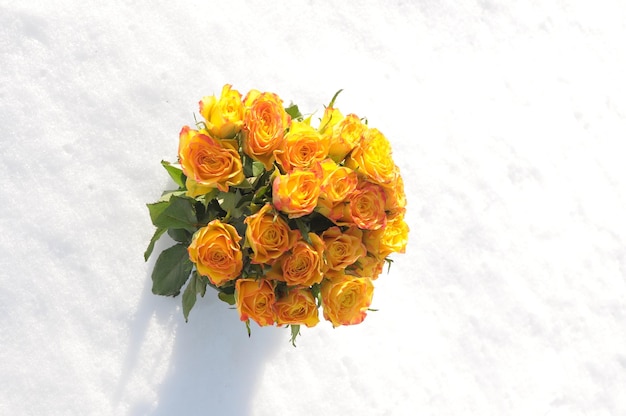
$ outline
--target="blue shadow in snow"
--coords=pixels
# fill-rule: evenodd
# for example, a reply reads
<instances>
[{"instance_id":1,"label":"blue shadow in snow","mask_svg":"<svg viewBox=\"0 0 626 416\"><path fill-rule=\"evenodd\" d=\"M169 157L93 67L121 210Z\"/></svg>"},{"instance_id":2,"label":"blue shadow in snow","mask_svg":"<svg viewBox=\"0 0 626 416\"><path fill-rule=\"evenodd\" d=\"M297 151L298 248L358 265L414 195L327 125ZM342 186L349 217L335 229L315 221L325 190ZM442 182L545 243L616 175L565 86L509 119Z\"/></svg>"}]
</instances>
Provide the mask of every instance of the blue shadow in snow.
<instances>
[{"instance_id":1,"label":"blue shadow in snow","mask_svg":"<svg viewBox=\"0 0 626 416\"><path fill-rule=\"evenodd\" d=\"M158 389L156 409L154 403L140 402L130 403L129 414L181 415L245 415L250 413L257 382L261 380L262 363L273 356L280 342L288 343L289 337L288 330L274 327L260 328L252 322L252 336L248 338L245 324L239 320L237 311L218 299L214 290L208 287L204 298L199 297L189 316L189 322L185 323L180 306L182 294L173 299L153 295L151 291L151 275L155 260L162 248L159 242L148 264L146 282L138 308L130 325L131 335L129 345L114 401L119 404L123 399L128 385L136 370L141 348L145 343L150 320L154 317L160 322L172 328L174 343L166 376ZM139 374L148 378L150 374Z\"/></svg>"}]
</instances>

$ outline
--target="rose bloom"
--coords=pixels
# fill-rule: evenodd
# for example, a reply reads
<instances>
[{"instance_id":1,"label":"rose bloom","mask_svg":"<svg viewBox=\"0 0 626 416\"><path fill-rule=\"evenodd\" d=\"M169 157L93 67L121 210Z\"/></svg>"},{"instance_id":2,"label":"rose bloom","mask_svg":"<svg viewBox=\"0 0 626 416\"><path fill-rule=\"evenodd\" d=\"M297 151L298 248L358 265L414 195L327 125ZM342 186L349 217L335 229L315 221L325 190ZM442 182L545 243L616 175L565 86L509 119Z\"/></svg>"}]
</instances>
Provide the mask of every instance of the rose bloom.
<instances>
[{"instance_id":1,"label":"rose bloom","mask_svg":"<svg viewBox=\"0 0 626 416\"><path fill-rule=\"evenodd\" d=\"M221 139L232 139L240 131L243 124L243 107L241 94L237 90L233 90L231 85L227 84L223 87L219 101L214 95L203 97L199 104L200 113L206 121L206 127L209 133L214 137Z\"/></svg>"},{"instance_id":2,"label":"rose bloom","mask_svg":"<svg viewBox=\"0 0 626 416\"><path fill-rule=\"evenodd\" d=\"M343 161L348 154L356 147L359 145L367 129L366 125L362 123L358 116L354 114L349 114L333 127L330 137L330 143L329 156L337 162Z\"/></svg>"},{"instance_id":3,"label":"rose bloom","mask_svg":"<svg viewBox=\"0 0 626 416\"><path fill-rule=\"evenodd\" d=\"M233 141L219 140L185 126L180 133L179 148L178 153L183 172L187 177L188 195L194 197L208 192L214 188L227 192L230 185L238 185L245 179L239 154Z\"/></svg>"},{"instance_id":4,"label":"rose bloom","mask_svg":"<svg viewBox=\"0 0 626 416\"><path fill-rule=\"evenodd\" d=\"M219 286L226 282L236 278L240 273L242 269L242 254L239 242L241 238L234 227L228 224L222 223L217 219L212 221L206 226L199 229L194 235L188 249L189 256L192 262L195 263L198 273L209 278L214 285Z\"/></svg>"},{"instance_id":5,"label":"rose bloom","mask_svg":"<svg viewBox=\"0 0 626 416\"><path fill-rule=\"evenodd\" d=\"M319 134L319 132L307 123L303 122L292 121L290 128L279 147L274 153L276 160L281 166L284 172L290 172L296 169L303 169L320 162L328 156L329 144L328 138Z\"/></svg>"},{"instance_id":6,"label":"rose bloom","mask_svg":"<svg viewBox=\"0 0 626 416\"><path fill-rule=\"evenodd\" d=\"M363 241L368 251L380 259L383 259L392 253L404 253L408 242L408 238L409 228L402 215L387 220L386 227L372 231L365 231Z\"/></svg>"},{"instance_id":7,"label":"rose bloom","mask_svg":"<svg viewBox=\"0 0 626 416\"><path fill-rule=\"evenodd\" d=\"M332 134L334 126L338 124L344 117L342 113L336 108L330 107L326 107L323 115L320 121L318 130L321 134L325 135L330 138Z\"/></svg>"},{"instance_id":8,"label":"rose bloom","mask_svg":"<svg viewBox=\"0 0 626 416\"><path fill-rule=\"evenodd\" d=\"M404 188L404 183L397 167L396 168L396 173L393 180L388 184L383 186L386 198L386 202L385 209L388 214L388 219L399 215L404 215L406 208L406 196Z\"/></svg>"},{"instance_id":9,"label":"rose bloom","mask_svg":"<svg viewBox=\"0 0 626 416\"><path fill-rule=\"evenodd\" d=\"M273 212L271 204L266 204L260 211L253 215L246 217L245 222L247 224L246 235L246 242L252 249L254 254L251 259L252 263L258 264L265 263L270 264L291 248L300 237L299 231L291 230L286 221L275 213Z\"/></svg>"},{"instance_id":10,"label":"rose bloom","mask_svg":"<svg viewBox=\"0 0 626 416\"><path fill-rule=\"evenodd\" d=\"M333 205L343 201L356 189L358 182L358 178L356 172L344 166L339 166L331 159L326 159L321 164L323 176L321 187L323 198L327 200Z\"/></svg>"},{"instance_id":11,"label":"rose bloom","mask_svg":"<svg viewBox=\"0 0 626 416\"><path fill-rule=\"evenodd\" d=\"M253 320L260 326L264 326L273 325L275 320L274 308L275 302L275 298L274 287L270 281L266 279L261 279L257 280L251 279L237 279L235 286L235 299L236 307L239 313L241 321Z\"/></svg>"},{"instance_id":12,"label":"rose bloom","mask_svg":"<svg viewBox=\"0 0 626 416\"><path fill-rule=\"evenodd\" d=\"M385 262L384 258L380 259L372 255L369 254L359 258L353 265L349 266L346 270L346 274L354 275L360 277L366 277L372 280L376 280L381 273L382 273Z\"/></svg>"},{"instance_id":13,"label":"rose bloom","mask_svg":"<svg viewBox=\"0 0 626 416\"><path fill-rule=\"evenodd\" d=\"M345 275L340 279L326 280L322 283L321 290L323 310L324 318L332 323L333 327L341 325L352 325L361 323L366 316L367 310L371 304L373 295L373 285L371 280L367 278L349 276Z\"/></svg>"},{"instance_id":14,"label":"rose bloom","mask_svg":"<svg viewBox=\"0 0 626 416\"><path fill-rule=\"evenodd\" d=\"M281 212L288 214L289 218L297 218L309 214L313 211L317 204L320 193L321 173L316 171L306 170L295 170L290 173L276 176L273 182L272 191L273 205Z\"/></svg>"},{"instance_id":15,"label":"rose bloom","mask_svg":"<svg viewBox=\"0 0 626 416\"><path fill-rule=\"evenodd\" d=\"M324 256L324 244L321 238L315 233L308 233L312 246L303 240L296 242L292 249L279 258L272 266L271 270L267 272L267 278L283 281L292 286L310 286L316 283L320 283L323 278Z\"/></svg>"},{"instance_id":16,"label":"rose bloom","mask_svg":"<svg viewBox=\"0 0 626 416\"><path fill-rule=\"evenodd\" d=\"M359 228L367 230L375 230L385 227L387 219L385 211L385 196L381 187L373 183L364 181L360 183L356 189L349 198L350 203L349 208L350 216L352 220Z\"/></svg>"},{"instance_id":17,"label":"rose bloom","mask_svg":"<svg viewBox=\"0 0 626 416\"><path fill-rule=\"evenodd\" d=\"M388 221L381 238L380 243L380 247L393 253L404 253L408 242L408 238L409 228L403 216L396 216Z\"/></svg>"},{"instance_id":18,"label":"rose bloom","mask_svg":"<svg viewBox=\"0 0 626 416\"><path fill-rule=\"evenodd\" d=\"M354 148L350 155L346 160L346 165L368 179L379 184L386 184L392 181L397 170L391 155L391 146L387 139L381 132L376 129L367 129L364 134L363 138L358 146Z\"/></svg>"},{"instance_id":19,"label":"rose bloom","mask_svg":"<svg viewBox=\"0 0 626 416\"><path fill-rule=\"evenodd\" d=\"M344 216L345 205L344 202L349 195L355 190L358 183L358 177L356 173L350 169L342 166L338 166L332 159L328 158L323 161L320 165L322 169L322 177L321 190L316 209L319 213L336 223Z\"/></svg>"},{"instance_id":20,"label":"rose bloom","mask_svg":"<svg viewBox=\"0 0 626 416\"><path fill-rule=\"evenodd\" d=\"M276 321L277 325L298 325L303 324L309 327L313 327L319 323L319 311L314 298L309 288L299 287L290 289L287 294L277 300L274 305Z\"/></svg>"},{"instance_id":21,"label":"rose bloom","mask_svg":"<svg viewBox=\"0 0 626 416\"><path fill-rule=\"evenodd\" d=\"M325 245L325 257L328 265L329 271L341 271L355 262L359 258L366 255L366 248L362 241L362 237L363 231L354 226L343 232L339 227L332 227L323 232L321 237Z\"/></svg>"},{"instance_id":22,"label":"rose bloom","mask_svg":"<svg viewBox=\"0 0 626 416\"><path fill-rule=\"evenodd\" d=\"M282 100L276 94L267 92L262 93L257 90L251 90L247 95L244 101L245 110L244 115L244 124L242 144L244 152L252 158L264 164L266 170L270 170L275 159L274 152L280 145L283 139L285 131L290 125L291 119L284 109Z\"/></svg>"}]
</instances>

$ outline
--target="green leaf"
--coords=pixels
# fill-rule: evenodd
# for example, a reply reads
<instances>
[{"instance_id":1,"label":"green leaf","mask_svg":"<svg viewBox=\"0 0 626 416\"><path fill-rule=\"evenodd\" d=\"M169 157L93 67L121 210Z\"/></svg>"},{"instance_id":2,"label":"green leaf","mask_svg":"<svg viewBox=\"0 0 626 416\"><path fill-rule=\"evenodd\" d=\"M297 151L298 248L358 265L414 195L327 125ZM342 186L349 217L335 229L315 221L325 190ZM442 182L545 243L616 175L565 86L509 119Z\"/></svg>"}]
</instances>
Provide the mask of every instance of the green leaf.
<instances>
[{"instance_id":1,"label":"green leaf","mask_svg":"<svg viewBox=\"0 0 626 416\"><path fill-rule=\"evenodd\" d=\"M388 257L387 257L383 260L387 263L388 267L387 273L391 272L390 271L391 264L392 264L394 260Z\"/></svg>"},{"instance_id":2,"label":"green leaf","mask_svg":"<svg viewBox=\"0 0 626 416\"><path fill-rule=\"evenodd\" d=\"M175 183L180 187L183 188L185 187L186 176L184 174L180 165L176 164L172 164L169 162L162 160L161 163Z\"/></svg>"},{"instance_id":3,"label":"green leaf","mask_svg":"<svg viewBox=\"0 0 626 416\"><path fill-rule=\"evenodd\" d=\"M188 316L191 310L196 302L196 288L197 274L192 272L192 276L184 292L183 293L182 300L183 314L186 322L188 322Z\"/></svg>"},{"instance_id":4,"label":"green leaf","mask_svg":"<svg viewBox=\"0 0 626 416\"><path fill-rule=\"evenodd\" d=\"M292 103L289 107L285 108L285 111L290 115L292 119L297 120L301 120L303 117L297 105Z\"/></svg>"},{"instance_id":5,"label":"green leaf","mask_svg":"<svg viewBox=\"0 0 626 416\"><path fill-rule=\"evenodd\" d=\"M169 202L172 196L177 196L182 197L186 195L186 191L184 190L177 190L175 191L164 191L162 195L157 202Z\"/></svg>"},{"instance_id":6,"label":"green leaf","mask_svg":"<svg viewBox=\"0 0 626 416\"><path fill-rule=\"evenodd\" d=\"M252 176L258 176L265 172L265 167L263 163L256 161L254 161L252 165Z\"/></svg>"},{"instance_id":7,"label":"green leaf","mask_svg":"<svg viewBox=\"0 0 626 416\"><path fill-rule=\"evenodd\" d=\"M220 205L221 209L227 212L227 217L231 217L238 218L243 215L243 211L238 205L241 199L241 195L238 190L234 192L220 192L217 197Z\"/></svg>"},{"instance_id":8,"label":"green leaf","mask_svg":"<svg viewBox=\"0 0 626 416\"><path fill-rule=\"evenodd\" d=\"M332 98L328 106L330 108L332 108L336 99L338 96L343 90L344 89L339 89Z\"/></svg>"},{"instance_id":9,"label":"green leaf","mask_svg":"<svg viewBox=\"0 0 626 416\"><path fill-rule=\"evenodd\" d=\"M244 179L242 182L236 185L231 185L232 188L239 189L251 189L252 187L252 186L248 180Z\"/></svg>"},{"instance_id":10,"label":"green leaf","mask_svg":"<svg viewBox=\"0 0 626 416\"><path fill-rule=\"evenodd\" d=\"M259 188L254 195L253 200L253 201L258 202L262 199L270 188L269 185L267 185Z\"/></svg>"},{"instance_id":11,"label":"green leaf","mask_svg":"<svg viewBox=\"0 0 626 416\"><path fill-rule=\"evenodd\" d=\"M205 208L209 207L208 206L216 196L219 192L219 190L215 188L203 195L196 198L198 201L202 202Z\"/></svg>"},{"instance_id":12,"label":"green leaf","mask_svg":"<svg viewBox=\"0 0 626 416\"><path fill-rule=\"evenodd\" d=\"M241 155L242 165L245 178L246 177L256 176L257 175L253 175L253 160L244 153L244 154Z\"/></svg>"},{"instance_id":13,"label":"green leaf","mask_svg":"<svg viewBox=\"0 0 626 416\"><path fill-rule=\"evenodd\" d=\"M295 341L297 336L300 334L300 325L292 325L294 324L290 325L291 332L291 336L290 340L294 348L295 347L296 347Z\"/></svg>"},{"instance_id":14,"label":"green leaf","mask_svg":"<svg viewBox=\"0 0 626 416\"><path fill-rule=\"evenodd\" d=\"M169 201L158 202L151 204L147 204L150 214L152 222L157 228L181 228L195 233L197 221L192 201L187 198L172 196Z\"/></svg>"},{"instance_id":15,"label":"green leaf","mask_svg":"<svg viewBox=\"0 0 626 416\"><path fill-rule=\"evenodd\" d=\"M174 240L181 243L189 243L193 234L193 233L184 229L168 229L167 231L169 236Z\"/></svg>"},{"instance_id":16,"label":"green leaf","mask_svg":"<svg viewBox=\"0 0 626 416\"><path fill-rule=\"evenodd\" d=\"M252 336L251 335L250 321L248 318L245 322L245 324L247 329L248 337Z\"/></svg>"},{"instance_id":17,"label":"green leaf","mask_svg":"<svg viewBox=\"0 0 626 416\"><path fill-rule=\"evenodd\" d=\"M227 294L223 292L219 291L221 292L218 292L218 298L224 302L225 302L230 305L235 305L236 301L235 300L234 294Z\"/></svg>"},{"instance_id":18,"label":"green leaf","mask_svg":"<svg viewBox=\"0 0 626 416\"><path fill-rule=\"evenodd\" d=\"M149 244L144 254L144 260L147 261L151 254L154 248L154 246L156 242L163 234L166 230L165 228L157 228L152 238L151 239Z\"/></svg>"},{"instance_id":19,"label":"green leaf","mask_svg":"<svg viewBox=\"0 0 626 416\"><path fill-rule=\"evenodd\" d=\"M186 245L180 244L176 244L162 252L156 261L152 275L153 284L152 289L153 294L168 296L175 296L179 294L182 287L188 279L194 265L189 258Z\"/></svg>"},{"instance_id":20,"label":"green leaf","mask_svg":"<svg viewBox=\"0 0 626 416\"><path fill-rule=\"evenodd\" d=\"M194 272L197 278L196 279L196 293L200 294L202 298L203 297L204 297L206 293L207 283L209 283L207 277L197 274L197 272Z\"/></svg>"},{"instance_id":21,"label":"green leaf","mask_svg":"<svg viewBox=\"0 0 626 416\"><path fill-rule=\"evenodd\" d=\"M311 285L311 292L313 296L316 300L318 308L322 306L321 286L322 285L318 283Z\"/></svg>"},{"instance_id":22,"label":"green leaf","mask_svg":"<svg viewBox=\"0 0 626 416\"><path fill-rule=\"evenodd\" d=\"M302 237L308 244L312 245L312 242L309 236L310 229L309 228L304 222L301 218L297 218L296 217L295 222L302 235Z\"/></svg>"}]
</instances>

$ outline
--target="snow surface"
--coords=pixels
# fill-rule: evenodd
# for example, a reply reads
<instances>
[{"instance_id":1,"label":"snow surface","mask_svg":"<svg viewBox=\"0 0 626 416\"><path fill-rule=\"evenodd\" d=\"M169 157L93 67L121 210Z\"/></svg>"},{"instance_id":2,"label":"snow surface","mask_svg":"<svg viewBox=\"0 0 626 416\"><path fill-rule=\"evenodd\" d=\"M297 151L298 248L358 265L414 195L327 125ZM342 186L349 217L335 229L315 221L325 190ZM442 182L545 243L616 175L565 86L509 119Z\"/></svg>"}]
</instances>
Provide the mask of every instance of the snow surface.
<instances>
[{"instance_id":1,"label":"snow surface","mask_svg":"<svg viewBox=\"0 0 626 416\"><path fill-rule=\"evenodd\" d=\"M250 2L236 1L0 1L0 178L0 415L622 415L626 414L626 109L626 4L622 1L330 1ZM339 109L365 116L389 138L407 186L411 233L406 255L396 255L390 273L376 281L374 308L362 325L332 329L328 322L304 331L293 349L286 329L253 327L250 339L234 311L211 294L198 302L185 324L179 299L152 296L150 276L155 257L145 264L142 255L153 231L145 204L156 200L170 182L159 161L174 159L180 127L192 123L201 96L219 93L226 82L243 92L253 88L274 92L308 112L318 113L340 87ZM169 246L165 240L157 244L157 252Z\"/></svg>"}]
</instances>

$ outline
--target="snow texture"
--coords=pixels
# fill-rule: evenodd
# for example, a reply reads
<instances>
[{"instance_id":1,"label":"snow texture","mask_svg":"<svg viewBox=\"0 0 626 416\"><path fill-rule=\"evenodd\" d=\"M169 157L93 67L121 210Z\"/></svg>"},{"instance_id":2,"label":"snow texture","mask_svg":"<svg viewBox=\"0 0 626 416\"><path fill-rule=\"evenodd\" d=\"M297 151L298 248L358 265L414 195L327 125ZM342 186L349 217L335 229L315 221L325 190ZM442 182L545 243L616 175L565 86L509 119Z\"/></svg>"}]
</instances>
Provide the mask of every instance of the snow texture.
<instances>
[{"instance_id":1,"label":"snow texture","mask_svg":"<svg viewBox=\"0 0 626 416\"><path fill-rule=\"evenodd\" d=\"M34 0L25 2L0 1L0 231L0 414L5 415L536 415L626 415L626 76L626 3L622 1L327 1L119 1ZM174 160L181 126L192 123L200 97L219 93L226 82L243 92L253 88L274 92L316 117L335 92L343 87L336 106L364 117L389 138L407 187L410 239L406 255L395 255L391 271L375 282L374 309L360 326L333 328L326 322L304 332L293 349L287 329L252 327L251 339L234 311L209 292L184 322L179 299L153 296L150 278L155 256L145 264L142 255L153 232L145 204L156 200L171 183L159 161ZM157 245L157 252L171 244L165 239Z\"/></svg>"}]
</instances>

